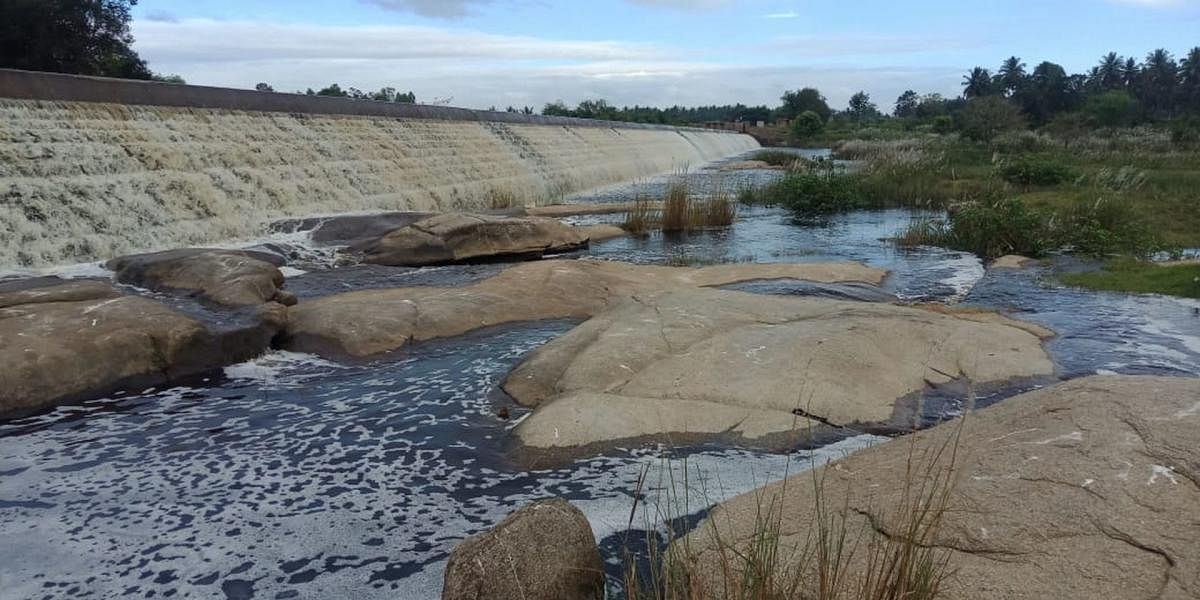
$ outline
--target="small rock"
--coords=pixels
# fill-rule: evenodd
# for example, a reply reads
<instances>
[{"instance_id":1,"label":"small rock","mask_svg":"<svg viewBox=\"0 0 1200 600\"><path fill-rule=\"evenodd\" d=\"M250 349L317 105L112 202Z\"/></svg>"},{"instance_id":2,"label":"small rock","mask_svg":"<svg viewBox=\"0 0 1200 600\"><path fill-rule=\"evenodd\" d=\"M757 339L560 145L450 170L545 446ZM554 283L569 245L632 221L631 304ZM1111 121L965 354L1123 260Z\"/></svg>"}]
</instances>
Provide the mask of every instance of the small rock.
<instances>
[{"instance_id":1,"label":"small rock","mask_svg":"<svg viewBox=\"0 0 1200 600\"><path fill-rule=\"evenodd\" d=\"M284 277L278 268L283 262L281 258L272 254L258 252L200 249L181 249L169 251L120 257L107 262L106 267L116 273L116 281L159 291L182 291L194 293L205 299L222 305L235 306L261 304L274 298L284 283Z\"/></svg>"},{"instance_id":2,"label":"small rock","mask_svg":"<svg viewBox=\"0 0 1200 600\"><path fill-rule=\"evenodd\" d=\"M511 217L454 213L433 216L392 231L375 241L358 247L365 252L365 262L393 266L422 266L518 257L537 258L547 253L565 252L587 246L588 238L586 234L557 220L543 217Z\"/></svg>"},{"instance_id":3,"label":"small rock","mask_svg":"<svg viewBox=\"0 0 1200 600\"><path fill-rule=\"evenodd\" d=\"M582 512L561 498L536 501L514 512L491 530L467 539L452 551L445 572L442 600L600 600L604 594L603 566L590 525Z\"/></svg>"}]
</instances>

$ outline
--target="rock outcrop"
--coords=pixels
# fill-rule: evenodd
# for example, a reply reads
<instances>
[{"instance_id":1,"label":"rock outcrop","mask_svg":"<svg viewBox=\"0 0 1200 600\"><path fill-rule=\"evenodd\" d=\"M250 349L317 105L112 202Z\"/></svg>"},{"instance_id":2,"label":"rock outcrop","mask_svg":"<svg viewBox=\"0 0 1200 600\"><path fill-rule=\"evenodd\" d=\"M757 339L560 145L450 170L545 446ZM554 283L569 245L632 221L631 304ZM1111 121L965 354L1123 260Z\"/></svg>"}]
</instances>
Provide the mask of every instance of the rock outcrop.
<instances>
[{"instance_id":1,"label":"rock outcrop","mask_svg":"<svg viewBox=\"0 0 1200 600\"><path fill-rule=\"evenodd\" d=\"M989 268L1016 269L1021 269L1037 263L1038 261L1034 259L1018 255L1006 255L996 259L989 264Z\"/></svg>"},{"instance_id":2,"label":"rock outcrop","mask_svg":"<svg viewBox=\"0 0 1200 600\"><path fill-rule=\"evenodd\" d=\"M538 409L515 429L515 437L525 450L588 447L648 436L658 439L688 436L724 437L768 446L787 442L817 426L844 427L864 424L911 425L919 409L918 397L927 387L966 383L985 384L1052 374L1055 367L1041 346L1042 339L1024 325L997 315L988 320L885 304L768 296L721 290L673 290L633 296L535 351L510 374L503 387L518 403Z\"/></svg>"},{"instance_id":3,"label":"rock outcrop","mask_svg":"<svg viewBox=\"0 0 1200 600\"><path fill-rule=\"evenodd\" d=\"M552 499L535 502L516 511L491 530L463 541L450 555L444 578L442 600L599 600L604 597L603 566L590 525L582 513L565 500Z\"/></svg>"},{"instance_id":4,"label":"rock outcrop","mask_svg":"<svg viewBox=\"0 0 1200 600\"><path fill-rule=\"evenodd\" d=\"M455 213L436 215L390 232L378 239L360 247L364 254L364 262L383 265L412 267L519 257L540 257L547 253L565 252L585 247L589 240L584 232L554 219L539 217L511 217Z\"/></svg>"},{"instance_id":5,"label":"rock outcrop","mask_svg":"<svg viewBox=\"0 0 1200 600\"><path fill-rule=\"evenodd\" d=\"M336 357L362 357L399 349L411 342L459 335L475 329L507 323L547 319L585 319L634 294L663 289L707 287L758 279L803 279L826 282L849 281L881 282L885 272L855 263L771 264L742 264L695 268L672 268L583 259L541 261L519 264L477 284L459 288L420 287L358 291L307 301L289 310L289 324L283 344L287 349Z\"/></svg>"},{"instance_id":6,"label":"rock outcrop","mask_svg":"<svg viewBox=\"0 0 1200 600\"><path fill-rule=\"evenodd\" d=\"M231 306L255 305L277 300L284 304L295 304L295 298L281 290L285 279L278 268L282 263L277 256L263 252L205 249L180 249L154 253L125 256L110 260L105 267L115 272L115 279L119 282L158 291L180 291L196 295L214 303Z\"/></svg>"},{"instance_id":7,"label":"rock outcrop","mask_svg":"<svg viewBox=\"0 0 1200 600\"><path fill-rule=\"evenodd\" d=\"M125 295L106 283L91 281L69 282L41 280L35 288L26 283L0 286L0 415L11 416L34 412L62 403L95 397L129 386L154 385L250 358L262 352L286 319L285 308L273 302L255 309L259 314L247 326L213 334L200 322L151 299Z\"/></svg>"},{"instance_id":8,"label":"rock outcrop","mask_svg":"<svg viewBox=\"0 0 1200 600\"><path fill-rule=\"evenodd\" d=\"M953 422L863 451L824 468L822 498L825 509L846 513L849 540L860 540L846 572L852 584L860 581L869 546L904 534L904 490L925 501L946 488L939 484L924 496L917 492L934 474L950 475L953 482L940 525L923 542L946 553L953 575L943 587L941 598L979 600L1200 598L1200 379L1094 376L1017 396ZM802 474L721 504L688 540L697 554L696 573L719 576L720 552L711 542L715 533L734 549L751 539L764 505L780 508L781 557L810 538L815 515L813 475ZM936 465L932 457L957 436L958 444L953 464L946 453ZM914 457L916 480L906 487L903 480L910 456Z\"/></svg>"}]
</instances>

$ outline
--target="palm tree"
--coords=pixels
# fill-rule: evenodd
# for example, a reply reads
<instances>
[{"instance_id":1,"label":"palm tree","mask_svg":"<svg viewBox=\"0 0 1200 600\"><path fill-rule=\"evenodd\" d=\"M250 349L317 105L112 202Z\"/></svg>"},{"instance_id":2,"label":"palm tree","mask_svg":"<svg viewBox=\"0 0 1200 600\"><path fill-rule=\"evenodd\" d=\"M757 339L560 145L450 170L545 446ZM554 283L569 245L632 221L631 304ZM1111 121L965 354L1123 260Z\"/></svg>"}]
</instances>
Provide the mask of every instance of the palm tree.
<instances>
[{"instance_id":1,"label":"palm tree","mask_svg":"<svg viewBox=\"0 0 1200 600\"><path fill-rule=\"evenodd\" d=\"M1142 69L1142 100L1156 115L1163 116L1169 113L1174 104L1179 82L1179 68L1172 55L1164 49L1156 49L1148 55Z\"/></svg>"},{"instance_id":2,"label":"palm tree","mask_svg":"<svg viewBox=\"0 0 1200 600\"><path fill-rule=\"evenodd\" d=\"M1180 83L1182 90L1182 99L1186 107L1192 110L1200 110L1200 47L1194 47L1181 62L1180 75Z\"/></svg>"},{"instance_id":3,"label":"palm tree","mask_svg":"<svg viewBox=\"0 0 1200 600\"><path fill-rule=\"evenodd\" d=\"M991 73L988 70L981 67L975 67L972 71L965 76L963 83L964 88L963 96L968 99L990 95L993 90Z\"/></svg>"},{"instance_id":4,"label":"palm tree","mask_svg":"<svg viewBox=\"0 0 1200 600\"><path fill-rule=\"evenodd\" d=\"M1140 68L1135 58L1129 56L1121 70L1121 77L1124 87L1132 91L1136 88L1140 74Z\"/></svg>"},{"instance_id":5,"label":"palm tree","mask_svg":"<svg viewBox=\"0 0 1200 600\"><path fill-rule=\"evenodd\" d=\"M1093 85L1102 90L1112 90L1122 88L1125 84L1123 76L1125 61L1118 55L1114 52L1110 52L1102 57L1099 64L1093 72L1092 81Z\"/></svg>"},{"instance_id":6,"label":"palm tree","mask_svg":"<svg viewBox=\"0 0 1200 600\"><path fill-rule=\"evenodd\" d=\"M1014 94L1023 87L1026 80L1025 64L1018 57L1012 56L1004 61L999 69L996 81L1001 90L1010 96Z\"/></svg>"}]
</instances>

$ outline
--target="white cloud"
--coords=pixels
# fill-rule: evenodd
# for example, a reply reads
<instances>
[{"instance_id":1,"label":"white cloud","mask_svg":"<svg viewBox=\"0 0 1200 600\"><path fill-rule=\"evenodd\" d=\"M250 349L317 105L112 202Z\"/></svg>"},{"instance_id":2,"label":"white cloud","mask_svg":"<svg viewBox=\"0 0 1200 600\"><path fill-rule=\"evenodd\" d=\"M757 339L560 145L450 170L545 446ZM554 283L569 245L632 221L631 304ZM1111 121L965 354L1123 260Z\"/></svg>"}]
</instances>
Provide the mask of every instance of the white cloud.
<instances>
[{"instance_id":1,"label":"white cloud","mask_svg":"<svg viewBox=\"0 0 1200 600\"><path fill-rule=\"evenodd\" d=\"M449 18L466 16L475 5L489 4L492 0L362 0L368 3L387 9L410 12L425 16Z\"/></svg>"},{"instance_id":2,"label":"white cloud","mask_svg":"<svg viewBox=\"0 0 1200 600\"><path fill-rule=\"evenodd\" d=\"M560 40L490 34L449 28L401 26L322 26L188 20L176 22L135 21L136 50L159 72L178 73L194 84L250 88L262 80L285 92L332 83L369 89L391 86L416 92L419 100L452 97L455 105L472 107L540 105L560 99L572 104L582 99L603 97L616 104L669 106L741 102L775 105L782 91L815 84L834 104L841 105L857 90L868 89L882 107L906 88L956 93L963 67L923 69L858 68L816 64L812 57L831 57L863 52L863 47L890 54L912 45L909 39L887 39L885 44L863 38L848 44L834 44L831 38L793 38L777 41L808 66L761 66L749 61L739 63L730 49L717 50L725 62L712 62L696 52L658 45L625 42ZM748 56L761 55L761 49L749 49Z\"/></svg>"},{"instance_id":3,"label":"white cloud","mask_svg":"<svg viewBox=\"0 0 1200 600\"><path fill-rule=\"evenodd\" d=\"M764 15L764 18L771 19L794 19L800 17L799 13L795 11L788 11L784 12L771 13Z\"/></svg>"}]
</instances>

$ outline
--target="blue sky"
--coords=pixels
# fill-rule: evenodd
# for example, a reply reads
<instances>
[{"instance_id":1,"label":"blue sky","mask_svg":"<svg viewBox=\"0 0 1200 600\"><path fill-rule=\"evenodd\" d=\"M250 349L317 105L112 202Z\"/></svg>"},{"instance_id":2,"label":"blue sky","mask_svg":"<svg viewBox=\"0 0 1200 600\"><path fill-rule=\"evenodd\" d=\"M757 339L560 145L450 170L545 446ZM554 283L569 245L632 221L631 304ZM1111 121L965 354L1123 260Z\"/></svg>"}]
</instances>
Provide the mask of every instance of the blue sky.
<instances>
[{"instance_id":1,"label":"blue sky","mask_svg":"<svg viewBox=\"0 0 1200 600\"><path fill-rule=\"evenodd\" d=\"M587 2L538 0L145 0L134 11L135 47L157 72L180 74L194 84L249 87L262 80L285 92L336 82L369 90L388 85L416 92L419 102L440 100L467 107L542 105L546 102L604 98L618 105L776 104L783 90L815 85L838 107L855 91L866 90L882 107L905 89L956 95L963 72L977 64L992 68L1013 53L1032 65L1048 59L1082 72L1108 51L1141 57L1158 46L1179 54L1200 43L1200 0L889 1L731 0L608 0Z\"/></svg>"}]
</instances>

